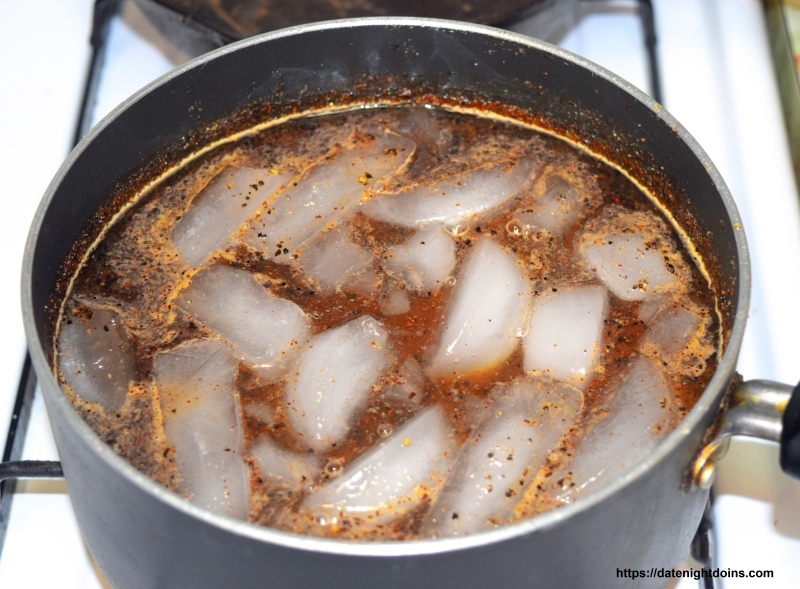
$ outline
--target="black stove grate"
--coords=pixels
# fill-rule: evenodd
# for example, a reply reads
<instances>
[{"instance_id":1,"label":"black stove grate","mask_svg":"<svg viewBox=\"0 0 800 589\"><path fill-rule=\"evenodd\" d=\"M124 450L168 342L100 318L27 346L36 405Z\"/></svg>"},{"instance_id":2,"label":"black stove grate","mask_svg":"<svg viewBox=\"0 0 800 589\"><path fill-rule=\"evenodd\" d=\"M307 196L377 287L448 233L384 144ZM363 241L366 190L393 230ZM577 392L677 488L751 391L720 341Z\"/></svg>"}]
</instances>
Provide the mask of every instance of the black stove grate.
<instances>
[{"instance_id":1,"label":"black stove grate","mask_svg":"<svg viewBox=\"0 0 800 589\"><path fill-rule=\"evenodd\" d=\"M22 478L58 478L63 476L60 463L55 461L20 461L27 433L37 382L37 377L31 361L30 353L26 353L21 372L16 396L0 466L0 557L2 555L17 479ZM77 119L72 144L73 148L90 129L111 18L120 10L123 0L95 0L92 30L90 40L92 49L90 65L85 84L80 108Z\"/></svg>"}]
</instances>

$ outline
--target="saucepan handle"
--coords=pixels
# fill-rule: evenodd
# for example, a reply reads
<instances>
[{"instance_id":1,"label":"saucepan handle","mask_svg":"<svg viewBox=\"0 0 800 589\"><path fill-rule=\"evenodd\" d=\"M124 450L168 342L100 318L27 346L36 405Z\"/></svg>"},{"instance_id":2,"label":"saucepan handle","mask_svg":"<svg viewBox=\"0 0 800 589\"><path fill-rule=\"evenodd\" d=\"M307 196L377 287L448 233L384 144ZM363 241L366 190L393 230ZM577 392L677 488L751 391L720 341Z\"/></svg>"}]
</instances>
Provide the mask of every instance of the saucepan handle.
<instances>
[{"instance_id":1,"label":"saucepan handle","mask_svg":"<svg viewBox=\"0 0 800 589\"><path fill-rule=\"evenodd\" d=\"M783 414L781 435L780 442L780 460L781 468L788 474L800 479L800 384L798 384L793 391Z\"/></svg>"},{"instance_id":2,"label":"saucepan handle","mask_svg":"<svg viewBox=\"0 0 800 589\"><path fill-rule=\"evenodd\" d=\"M793 477L800 478L800 383L796 387L766 380L753 380L738 383L730 393L714 429L715 435L702 449L692 465L691 475L692 485L707 489L713 482L717 462L726 454L732 436L739 435L754 437L780 443L780 461L782 469Z\"/></svg>"}]
</instances>

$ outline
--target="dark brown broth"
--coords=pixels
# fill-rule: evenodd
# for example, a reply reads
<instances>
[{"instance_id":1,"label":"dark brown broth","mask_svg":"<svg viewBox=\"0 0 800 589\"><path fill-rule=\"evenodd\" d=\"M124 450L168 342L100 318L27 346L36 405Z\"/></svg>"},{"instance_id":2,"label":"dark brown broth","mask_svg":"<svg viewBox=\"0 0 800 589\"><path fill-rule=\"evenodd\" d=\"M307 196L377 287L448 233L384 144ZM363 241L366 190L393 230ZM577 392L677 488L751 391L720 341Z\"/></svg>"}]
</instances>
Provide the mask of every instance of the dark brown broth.
<instances>
[{"instance_id":1,"label":"dark brown broth","mask_svg":"<svg viewBox=\"0 0 800 589\"><path fill-rule=\"evenodd\" d=\"M68 308L77 308L82 300L117 310L133 337L139 384L133 388L124 407L114 415L107 415L99 405L73 399L89 423L108 444L142 471L171 487L175 475L170 452L162 436L159 404L150 379L154 354L190 339L214 336L171 302L177 287L188 275L169 239L173 228L196 194L227 164L269 168L278 164L299 171L323 157L333 146L351 141L350 129L382 125L411 136L419 145L413 162L400 181L407 185L461 172L486 162L511 161L534 154L540 161L538 175L512 206L522 206L548 174L557 173L582 188L595 218L610 206L649 212L669 224L657 208L622 173L557 139L524 127L487 118L430 109L440 128L436 142L408 116L408 109L394 108L294 119L203 155L154 189L114 225L77 275ZM373 298L341 291L329 296L318 293L292 266L275 263L240 243L220 252L213 262L246 269L277 296L295 302L309 316L314 334L368 313L382 322L389 332L394 354L401 359L413 357L423 364L436 341L453 288L411 296L411 310L401 315L382 315L380 299L392 285L387 279ZM491 237L523 261L535 294L567 285L597 281L576 258L575 243L583 223L576 224L563 236L512 234L514 216L507 208L471 227L456 239L459 265L477 239ZM474 425L469 404L486 396L496 384L523 375L521 344L506 362L480 374L428 381L420 403L442 405L462 440ZM637 314L639 303L610 299L598 372L584 392L584 412L601 411L603 400L597 393L620 372L637 349L647 329ZM266 434L291 451L308 451L287 422L280 383L266 383L241 363L236 381L242 407L246 443ZM399 426L417 410L381 401L379 391L373 394L369 405L356 419L347 438L324 455L329 464L345 465L379 439L378 425ZM281 509L297 506L300 496L275 491L254 472L252 521L282 527ZM402 242L413 232L357 215L351 222L357 242L379 256L390 246ZM670 240L691 271L692 301L711 317L707 329L709 343L715 347L718 328L713 293L673 229ZM670 374L675 404L682 416L690 410L717 368L713 354L697 374ZM394 525L400 537L415 534L417 513L413 512ZM275 416L267 422L247 409L257 405L269 406Z\"/></svg>"}]
</instances>

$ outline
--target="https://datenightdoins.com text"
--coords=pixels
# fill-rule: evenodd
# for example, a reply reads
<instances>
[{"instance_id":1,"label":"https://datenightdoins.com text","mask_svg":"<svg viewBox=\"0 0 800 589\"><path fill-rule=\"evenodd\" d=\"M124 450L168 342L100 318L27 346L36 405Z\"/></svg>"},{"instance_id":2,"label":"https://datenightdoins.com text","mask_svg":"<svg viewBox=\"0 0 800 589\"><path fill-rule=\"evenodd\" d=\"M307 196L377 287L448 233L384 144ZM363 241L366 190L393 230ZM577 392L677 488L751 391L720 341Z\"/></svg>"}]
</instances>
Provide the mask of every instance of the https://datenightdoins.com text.
<instances>
[{"instance_id":1,"label":"https://datenightdoins.com text","mask_svg":"<svg viewBox=\"0 0 800 589\"><path fill-rule=\"evenodd\" d=\"M677 578L691 578L698 581L702 578L740 578L763 579L774 577L774 571L770 570L746 570L726 568L698 569L669 569L653 567L649 569L626 569L616 568L616 574L617 578L629 578L633 579L644 578L662 578L666 579Z\"/></svg>"}]
</instances>

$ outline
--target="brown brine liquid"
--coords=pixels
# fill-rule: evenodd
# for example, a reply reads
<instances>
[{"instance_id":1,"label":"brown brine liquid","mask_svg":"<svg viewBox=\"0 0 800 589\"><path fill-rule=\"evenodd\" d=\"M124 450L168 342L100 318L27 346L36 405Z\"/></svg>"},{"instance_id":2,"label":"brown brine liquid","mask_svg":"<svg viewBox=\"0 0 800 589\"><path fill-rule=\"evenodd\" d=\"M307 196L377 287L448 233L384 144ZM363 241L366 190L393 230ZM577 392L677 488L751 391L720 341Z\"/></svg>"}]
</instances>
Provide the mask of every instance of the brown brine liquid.
<instances>
[{"instance_id":1,"label":"brown brine liquid","mask_svg":"<svg viewBox=\"0 0 800 589\"><path fill-rule=\"evenodd\" d=\"M654 449L692 407L715 371L719 328L713 292L676 231L646 196L619 171L560 140L514 122L434 108L391 107L294 118L214 149L152 187L108 229L75 277L56 330L56 371L67 395L99 436L140 471L209 510L288 531L342 539L396 540L471 534L556 508L608 485Z\"/></svg>"}]
</instances>

